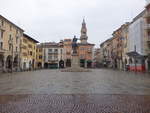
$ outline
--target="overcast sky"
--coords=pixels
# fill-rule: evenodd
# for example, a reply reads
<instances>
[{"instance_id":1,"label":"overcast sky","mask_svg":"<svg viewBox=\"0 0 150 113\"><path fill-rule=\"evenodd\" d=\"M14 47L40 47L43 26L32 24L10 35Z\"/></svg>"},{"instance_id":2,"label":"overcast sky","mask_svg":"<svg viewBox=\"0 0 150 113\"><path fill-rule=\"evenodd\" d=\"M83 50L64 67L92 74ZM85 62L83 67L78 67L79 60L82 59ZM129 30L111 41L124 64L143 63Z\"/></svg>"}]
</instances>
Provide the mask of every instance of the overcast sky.
<instances>
[{"instance_id":1,"label":"overcast sky","mask_svg":"<svg viewBox=\"0 0 150 113\"><path fill-rule=\"evenodd\" d=\"M107 39L111 37L112 32L118 28L119 26L128 21L130 21L138 14L144 9L145 4L145 0L0 0L0 14L2 15L11 21L23 28L27 34L31 36L41 42L50 41L58 41L61 39L67 38L71 38L75 35L78 37L80 37L81 24L84 16L87 24L88 34L89 39L88 41L92 43L95 43L97 47L102 42Z\"/></svg>"}]
</instances>

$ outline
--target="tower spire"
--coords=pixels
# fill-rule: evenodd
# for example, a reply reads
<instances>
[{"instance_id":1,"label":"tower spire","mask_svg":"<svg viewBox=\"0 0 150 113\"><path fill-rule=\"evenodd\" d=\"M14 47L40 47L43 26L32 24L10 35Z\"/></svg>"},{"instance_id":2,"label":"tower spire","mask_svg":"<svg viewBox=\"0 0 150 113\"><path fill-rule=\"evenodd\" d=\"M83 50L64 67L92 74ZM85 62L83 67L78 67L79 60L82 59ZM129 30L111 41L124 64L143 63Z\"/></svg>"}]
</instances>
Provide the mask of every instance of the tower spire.
<instances>
[{"instance_id":1,"label":"tower spire","mask_svg":"<svg viewBox=\"0 0 150 113\"><path fill-rule=\"evenodd\" d=\"M83 18L82 26L81 31L81 36L80 37L81 43L87 43L88 36L87 35L87 31L85 19Z\"/></svg>"},{"instance_id":2,"label":"tower spire","mask_svg":"<svg viewBox=\"0 0 150 113\"><path fill-rule=\"evenodd\" d=\"M85 18L83 18L83 23L85 23Z\"/></svg>"}]
</instances>

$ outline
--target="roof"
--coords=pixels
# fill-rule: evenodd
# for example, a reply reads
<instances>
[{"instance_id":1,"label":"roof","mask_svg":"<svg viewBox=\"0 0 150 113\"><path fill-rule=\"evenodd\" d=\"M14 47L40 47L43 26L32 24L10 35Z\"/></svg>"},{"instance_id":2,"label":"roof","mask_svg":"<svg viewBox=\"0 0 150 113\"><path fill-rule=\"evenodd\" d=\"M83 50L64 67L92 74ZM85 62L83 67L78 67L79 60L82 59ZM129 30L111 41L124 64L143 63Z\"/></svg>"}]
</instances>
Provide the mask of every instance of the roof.
<instances>
[{"instance_id":1,"label":"roof","mask_svg":"<svg viewBox=\"0 0 150 113\"><path fill-rule=\"evenodd\" d=\"M51 42L47 42L45 43L41 43L40 45L45 48L46 46L46 48L53 47L59 48L63 46L61 43Z\"/></svg>"},{"instance_id":2,"label":"roof","mask_svg":"<svg viewBox=\"0 0 150 113\"><path fill-rule=\"evenodd\" d=\"M69 39L64 39L65 42L68 42L69 40L69 42L73 40L71 39L67 38Z\"/></svg>"},{"instance_id":3,"label":"roof","mask_svg":"<svg viewBox=\"0 0 150 113\"><path fill-rule=\"evenodd\" d=\"M83 44L85 43L78 43L79 47L81 45L85 46L83 45L88 45L95 46L95 44L87 43Z\"/></svg>"},{"instance_id":4,"label":"roof","mask_svg":"<svg viewBox=\"0 0 150 113\"><path fill-rule=\"evenodd\" d=\"M106 43L112 40L113 40L114 37L112 37L108 39L101 43L100 46L102 46Z\"/></svg>"},{"instance_id":5,"label":"roof","mask_svg":"<svg viewBox=\"0 0 150 113\"><path fill-rule=\"evenodd\" d=\"M136 58L134 57L139 58L143 58L145 57L137 52L133 51L129 52L126 54L130 57Z\"/></svg>"},{"instance_id":6,"label":"roof","mask_svg":"<svg viewBox=\"0 0 150 113\"><path fill-rule=\"evenodd\" d=\"M24 34L22 35L30 40L35 41L33 42L38 43L40 42L34 39L28 35L26 34Z\"/></svg>"},{"instance_id":7,"label":"roof","mask_svg":"<svg viewBox=\"0 0 150 113\"><path fill-rule=\"evenodd\" d=\"M12 22L1 15L0 14L0 18L2 18L13 25L19 29L24 32L24 30L15 24L13 23Z\"/></svg>"},{"instance_id":8,"label":"roof","mask_svg":"<svg viewBox=\"0 0 150 113\"><path fill-rule=\"evenodd\" d=\"M130 24L131 24L143 16L144 16L144 15L146 11L146 9L143 10L143 11L134 18Z\"/></svg>"}]
</instances>

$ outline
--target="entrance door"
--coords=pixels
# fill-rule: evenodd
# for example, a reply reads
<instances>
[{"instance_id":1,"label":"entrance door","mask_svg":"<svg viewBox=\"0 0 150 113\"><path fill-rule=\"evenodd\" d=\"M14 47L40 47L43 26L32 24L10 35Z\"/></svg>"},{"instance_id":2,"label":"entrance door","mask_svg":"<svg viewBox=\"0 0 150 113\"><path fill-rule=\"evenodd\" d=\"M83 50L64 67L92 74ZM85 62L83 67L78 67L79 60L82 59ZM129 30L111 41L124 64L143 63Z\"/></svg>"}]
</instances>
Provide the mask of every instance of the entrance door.
<instances>
[{"instance_id":1,"label":"entrance door","mask_svg":"<svg viewBox=\"0 0 150 113\"><path fill-rule=\"evenodd\" d=\"M150 71L150 60L148 60L148 71Z\"/></svg>"},{"instance_id":2,"label":"entrance door","mask_svg":"<svg viewBox=\"0 0 150 113\"><path fill-rule=\"evenodd\" d=\"M71 67L71 59L67 59L66 62L66 67Z\"/></svg>"},{"instance_id":3,"label":"entrance door","mask_svg":"<svg viewBox=\"0 0 150 113\"><path fill-rule=\"evenodd\" d=\"M80 67L85 67L85 59L80 59Z\"/></svg>"}]
</instances>

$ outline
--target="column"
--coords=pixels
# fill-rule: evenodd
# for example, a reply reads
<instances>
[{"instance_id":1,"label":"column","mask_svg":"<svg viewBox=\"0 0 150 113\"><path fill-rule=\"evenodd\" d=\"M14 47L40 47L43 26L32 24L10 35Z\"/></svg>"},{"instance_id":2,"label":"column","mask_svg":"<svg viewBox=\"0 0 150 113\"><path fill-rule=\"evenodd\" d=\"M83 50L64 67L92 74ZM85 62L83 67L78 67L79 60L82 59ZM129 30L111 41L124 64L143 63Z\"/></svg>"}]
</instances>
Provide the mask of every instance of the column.
<instances>
[{"instance_id":1,"label":"column","mask_svg":"<svg viewBox=\"0 0 150 113\"><path fill-rule=\"evenodd\" d=\"M87 60L85 59L84 67L87 68Z\"/></svg>"}]
</instances>

